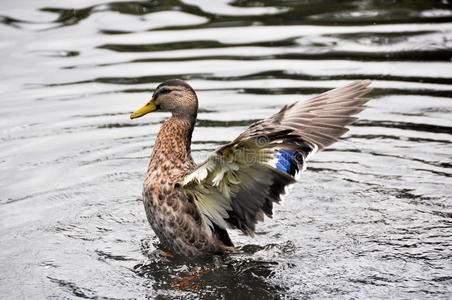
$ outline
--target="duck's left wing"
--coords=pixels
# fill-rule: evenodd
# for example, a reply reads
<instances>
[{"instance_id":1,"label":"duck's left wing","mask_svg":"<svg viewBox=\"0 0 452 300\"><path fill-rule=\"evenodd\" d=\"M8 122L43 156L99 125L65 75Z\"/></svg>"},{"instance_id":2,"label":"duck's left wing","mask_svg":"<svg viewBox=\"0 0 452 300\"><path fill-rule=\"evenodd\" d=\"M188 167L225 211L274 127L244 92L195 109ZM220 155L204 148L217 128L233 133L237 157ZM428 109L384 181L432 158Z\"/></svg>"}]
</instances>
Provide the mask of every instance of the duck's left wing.
<instances>
[{"instance_id":1,"label":"duck's left wing","mask_svg":"<svg viewBox=\"0 0 452 300\"><path fill-rule=\"evenodd\" d=\"M248 235L253 235L257 221L263 221L264 214L271 218L272 214L273 202L280 203L280 194L284 193L285 186L295 182L295 175L303 165L307 155L313 150L309 145L304 145L304 152L294 150L301 147L294 137L293 144L281 144L281 139L290 140L290 130L284 130L269 136L258 136L252 137L226 145L213 153L208 160L191 173L185 177L183 187L188 191L201 214L206 229L213 228L213 224L225 229L227 225L238 228Z\"/></svg>"},{"instance_id":2,"label":"duck's left wing","mask_svg":"<svg viewBox=\"0 0 452 300\"><path fill-rule=\"evenodd\" d=\"M234 141L217 149L207 160L192 172L185 176L182 186L191 196L199 211L207 231L215 230L215 225L224 229L228 225L238 228L250 236L254 233L256 223L263 220L264 214L271 217L274 202L278 203L287 185L294 183L296 174L303 169L309 155L333 143L349 129L344 128L357 119L354 115L362 111L368 99L361 97L371 91L367 87L371 81L365 80L355 82L344 87L332 90L303 102L297 102L285 107L271 117L253 124Z\"/></svg>"}]
</instances>

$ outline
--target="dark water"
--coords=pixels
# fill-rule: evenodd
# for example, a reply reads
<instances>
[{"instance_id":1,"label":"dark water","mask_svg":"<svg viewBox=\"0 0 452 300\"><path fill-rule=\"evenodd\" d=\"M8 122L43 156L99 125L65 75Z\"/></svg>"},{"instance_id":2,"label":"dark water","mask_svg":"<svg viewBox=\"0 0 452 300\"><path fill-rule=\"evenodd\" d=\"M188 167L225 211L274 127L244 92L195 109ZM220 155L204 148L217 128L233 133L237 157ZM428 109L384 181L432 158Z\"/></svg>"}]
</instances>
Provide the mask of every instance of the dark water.
<instances>
[{"instance_id":1,"label":"dark water","mask_svg":"<svg viewBox=\"0 0 452 300\"><path fill-rule=\"evenodd\" d=\"M437 1L152 1L134 2L18 0L2 2L0 10L0 241L0 295L2 299L98 299L188 298L231 299L291 299L314 298L364 299L373 298L415 299L452 298L452 7L449 0ZM227 257L193 261L162 257L157 239L147 223L141 201L141 186L154 140L165 114L156 113L132 122L128 115L147 101L158 82L175 77L187 80L198 92L201 110L193 144L193 156L200 162L219 145L236 137L251 121L268 116L284 105L357 79L373 78L373 100L345 138L312 159L308 169L282 205L276 207L275 218L259 224L254 240L237 232L230 233L242 252Z\"/></svg>"}]
</instances>

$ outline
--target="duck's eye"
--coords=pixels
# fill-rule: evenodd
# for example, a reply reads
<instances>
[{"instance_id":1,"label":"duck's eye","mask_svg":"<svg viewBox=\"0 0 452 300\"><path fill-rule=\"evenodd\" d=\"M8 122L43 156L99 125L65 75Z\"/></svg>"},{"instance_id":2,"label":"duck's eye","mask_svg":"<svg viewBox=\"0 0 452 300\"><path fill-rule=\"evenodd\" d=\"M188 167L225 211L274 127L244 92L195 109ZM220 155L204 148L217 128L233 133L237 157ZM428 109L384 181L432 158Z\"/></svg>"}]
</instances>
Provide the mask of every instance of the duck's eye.
<instances>
[{"instance_id":1,"label":"duck's eye","mask_svg":"<svg viewBox=\"0 0 452 300\"><path fill-rule=\"evenodd\" d=\"M164 94L167 94L171 92L171 90L167 88L163 88L159 90L158 90L154 96L155 100L156 99L160 96Z\"/></svg>"},{"instance_id":2,"label":"duck's eye","mask_svg":"<svg viewBox=\"0 0 452 300\"><path fill-rule=\"evenodd\" d=\"M171 90L166 88L161 89L158 93L159 95L162 94L166 94L171 92Z\"/></svg>"}]
</instances>

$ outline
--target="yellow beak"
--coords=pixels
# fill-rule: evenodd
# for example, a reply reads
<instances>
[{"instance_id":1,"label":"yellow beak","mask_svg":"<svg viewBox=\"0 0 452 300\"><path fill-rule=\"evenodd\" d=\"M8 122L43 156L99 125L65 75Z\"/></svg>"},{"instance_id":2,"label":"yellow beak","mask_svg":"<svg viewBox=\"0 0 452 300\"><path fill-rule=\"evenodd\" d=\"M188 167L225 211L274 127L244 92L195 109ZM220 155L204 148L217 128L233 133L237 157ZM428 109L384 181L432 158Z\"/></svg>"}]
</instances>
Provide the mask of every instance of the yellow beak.
<instances>
[{"instance_id":1,"label":"yellow beak","mask_svg":"<svg viewBox=\"0 0 452 300\"><path fill-rule=\"evenodd\" d=\"M152 99L144 106L130 115L131 120L132 119L140 117L146 115L146 114L156 110L156 106L154 100L154 98L150 98Z\"/></svg>"}]
</instances>

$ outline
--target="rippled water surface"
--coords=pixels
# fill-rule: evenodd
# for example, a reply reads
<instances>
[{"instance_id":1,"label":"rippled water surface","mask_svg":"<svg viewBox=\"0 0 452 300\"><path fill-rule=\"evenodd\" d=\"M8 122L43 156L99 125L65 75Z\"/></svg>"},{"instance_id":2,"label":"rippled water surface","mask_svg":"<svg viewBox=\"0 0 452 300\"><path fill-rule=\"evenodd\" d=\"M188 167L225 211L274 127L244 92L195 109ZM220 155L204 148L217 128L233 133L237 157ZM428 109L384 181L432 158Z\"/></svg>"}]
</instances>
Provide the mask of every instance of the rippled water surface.
<instances>
[{"instance_id":1,"label":"rippled water surface","mask_svg":"<svg viewBox=\"0 0 452 300\"><path fill-rule=\"evenodd\" d=\"M36 1L3 1L0 10L0 259L0 295L2 299L86 298L115 299L154 298L263 299L340 298L349 299L386 298L405 299L452 298L452 7L449 0L437 1L243 1L213 0L107 2L98 0ZM254 240L234 230L230 235L241 251L233 255L193 261L162 256L157 238L147 223L141 201L141 187L156 134L166 115L158 112L132 122L128 115L147 101L157 84L169 78L182 78L197 90L201 108L192 146L194 158L200 162L219 145L233 139L252 121L271 115L283 105L359 79L372 78L372 101L343 139L312 159L308 168L282 204L276 207L275 217L259 224Z\"/></svg>"}]
</instances>

